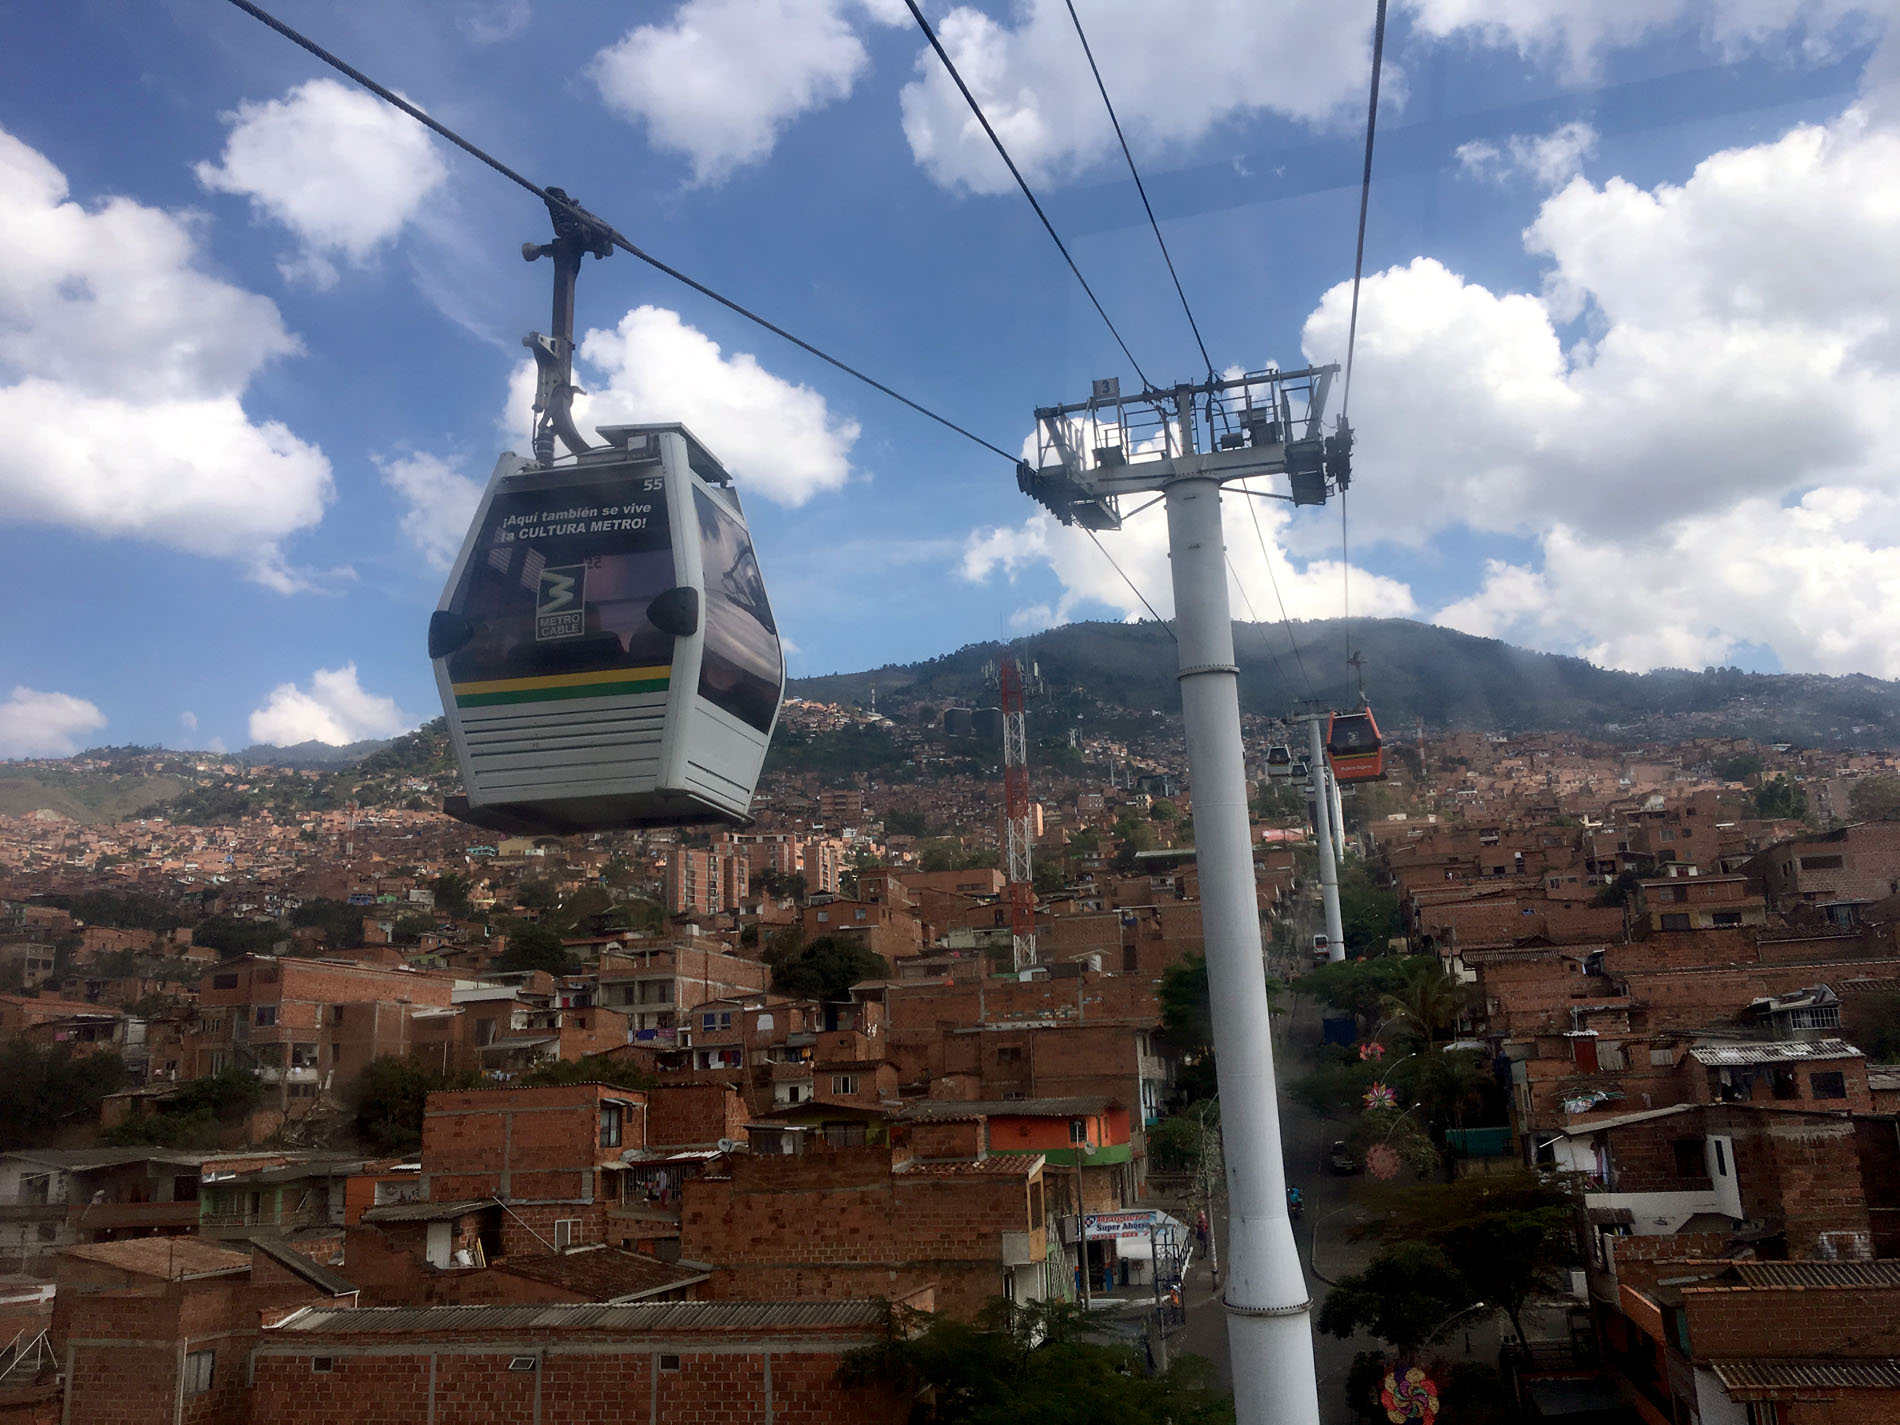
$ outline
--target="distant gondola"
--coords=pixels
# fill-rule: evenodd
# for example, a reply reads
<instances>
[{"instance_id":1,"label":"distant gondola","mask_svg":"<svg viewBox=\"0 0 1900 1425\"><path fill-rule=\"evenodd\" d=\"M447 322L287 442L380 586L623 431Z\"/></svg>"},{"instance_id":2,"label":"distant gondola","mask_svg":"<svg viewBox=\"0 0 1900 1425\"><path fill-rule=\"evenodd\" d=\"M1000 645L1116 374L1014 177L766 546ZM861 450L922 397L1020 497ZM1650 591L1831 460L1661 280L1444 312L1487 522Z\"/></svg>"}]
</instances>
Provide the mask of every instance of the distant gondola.
<instances>
[{"instance_id":1,"label":"distant gondola","mask_svg":"<svg viewBox=\"0 0 1900 1425\"><path fill-rule=\"evenodd\" d=\"M1376 722L1369 706L1354 712L1332 713L1329 718L1326 749L1335 780L1341 784L1381 779L1385 772L1383 746Z\"/></svg>"},{"instance_id":2,"label":"distant gondola","mask_svg":"<svg viewBox=\"0 0 1900 1425\"><path fill-rule=\"evenodd\" d=\"M558 465L504 454L490 479L429 630L429 649L466 792L444 809L475 825L518 834L561 834L639 826L745 822L785 684L781 646L736 490L719 462L680 424L601 428L606 444Z\"/></svg>"},{"instance_id":3,"label":"distant gondola","mask_svg":"<svg viewBox=\"0 0 1900 1425\"><path fill-rule=\"evenodd\" d=\"M1269 779L1282 780L1289 779L1293 774L1293 760L1289 746L1283 744L1271 746L1266 754L1266 772Z\"/></svg>"}]
</instances>

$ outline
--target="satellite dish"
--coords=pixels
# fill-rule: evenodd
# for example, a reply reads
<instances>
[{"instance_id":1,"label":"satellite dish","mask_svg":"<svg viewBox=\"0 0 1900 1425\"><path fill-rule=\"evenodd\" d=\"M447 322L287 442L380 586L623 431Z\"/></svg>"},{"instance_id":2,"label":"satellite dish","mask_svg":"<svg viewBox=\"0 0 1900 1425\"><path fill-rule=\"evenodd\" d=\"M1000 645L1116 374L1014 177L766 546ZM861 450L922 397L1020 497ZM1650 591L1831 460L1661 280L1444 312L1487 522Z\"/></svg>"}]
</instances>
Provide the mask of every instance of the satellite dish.
<instances>
[{"instance_id":1,"label":"satellite dish","mask_svg":"<svg viewBox=\"0 0 1900 1425\"><path fill-rule=\"evenodd\" d=\"M723 1153L732 1153L746 1146L742 1141L726 1138L722 1138L717 1141L717 1149Z\"/></svg>"}]
</instances>

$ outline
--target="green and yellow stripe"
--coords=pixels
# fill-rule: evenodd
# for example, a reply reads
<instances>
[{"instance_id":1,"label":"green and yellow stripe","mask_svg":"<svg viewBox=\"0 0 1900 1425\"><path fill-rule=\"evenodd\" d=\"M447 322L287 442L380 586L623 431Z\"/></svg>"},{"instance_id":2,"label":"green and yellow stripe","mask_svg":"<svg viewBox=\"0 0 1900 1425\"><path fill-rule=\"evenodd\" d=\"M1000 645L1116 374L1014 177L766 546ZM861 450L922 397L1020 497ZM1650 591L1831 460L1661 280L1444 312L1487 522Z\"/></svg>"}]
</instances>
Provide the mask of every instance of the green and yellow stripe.
<instances>
[{"instance_id":1,"label":"green and yellow stripe","mask_svg":"<svg viewBox=\"0 0 1900 1425\"><path fill-rule=\"evenodd\" d=\"M457 706L467 708L591 697L617 696L668 690L670 682L670 664L645 667L611 669L549 676L476 681L451 685Z\"/></svg>"}]
</instances>

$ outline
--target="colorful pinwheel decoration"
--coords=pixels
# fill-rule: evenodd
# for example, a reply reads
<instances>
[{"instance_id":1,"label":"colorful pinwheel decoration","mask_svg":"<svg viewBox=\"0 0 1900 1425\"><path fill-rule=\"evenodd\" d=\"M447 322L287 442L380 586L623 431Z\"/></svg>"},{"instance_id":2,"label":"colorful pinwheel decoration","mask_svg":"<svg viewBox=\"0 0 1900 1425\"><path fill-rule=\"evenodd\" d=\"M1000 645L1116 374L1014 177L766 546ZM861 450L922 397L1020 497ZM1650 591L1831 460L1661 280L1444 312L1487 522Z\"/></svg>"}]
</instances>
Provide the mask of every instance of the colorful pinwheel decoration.
<instances>
[{"instance_id":1,"label":"colorful pinwheel decoration","mask_svg":"<svg viewBox=\"0 0 1900 1425\"><path fill-rule=\"evenodd\" d=\"M1359 1056L1362 1061L1382 1060L1386 1052L1386 1046L1380 1042L1375 1040L1360 1044L1358 1050Z\"/></svg>"},{"instance_id":2,"label":"colorful pinwheel decoration","mask_svg":"<svg viewBox=\"0 0 1900 1425\"><path fill-rule=\"evenodd\" d=\"M1381 1181L1388 1181L1397 1176L1402 1166L1402 1160L1397 1150L1387 1144L1381 1143L1370 1148L1366 1155L1366 1169L1369 1175Z\"/></svg>"},{"instance_id":3,"label":"colorful pinwheel decoration","mask_svg":"<svg viewBox=\"0 0 1900 1425\"><path fill-rule=\"evenodd\" d=\"M1362 1100L1366 1111L1391 1110L1397 1108L1397 1095L1391 1086L1381 1082L1375 1082L1366 1089Z\"/></svg>"},{"instance_id":4,"label":"colorful pinwheel decoration","mask_svg":"<svg viewBox=\"0 0 1900 1425\"><path fill-rule=\"evenodd\" d=\"M1437 1386L1421 1367L1413 1366L1402 1373L1387 1371L1379 1400L1391 1425L1433 1425L1440 1409Z\"/></svg>"}]
</instances>

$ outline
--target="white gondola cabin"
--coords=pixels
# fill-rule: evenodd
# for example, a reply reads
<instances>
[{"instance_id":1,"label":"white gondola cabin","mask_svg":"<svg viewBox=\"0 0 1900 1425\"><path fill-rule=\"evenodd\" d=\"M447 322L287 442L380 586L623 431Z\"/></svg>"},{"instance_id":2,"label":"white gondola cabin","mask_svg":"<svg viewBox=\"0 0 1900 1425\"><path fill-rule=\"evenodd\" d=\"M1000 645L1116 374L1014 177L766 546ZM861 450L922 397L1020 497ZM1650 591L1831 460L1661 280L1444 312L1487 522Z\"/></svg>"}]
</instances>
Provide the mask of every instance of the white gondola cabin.
<instances>
[{"instance_id":1,"label":"white gondola cabin","mask_svg":"<svg viewBox=\"0 0 1900 1425\"><path fill-rule=\"evenodd\" d=\"M737 493L717 460L680 424L601 428L607 446L553 467L505 454L491 477L429 630L429 648L466 794L445 809L476 825L519 834L561 834L637 826L745 822L785 686L781 646Z\"/></svg>"},{"instance_id":2,"label":"white gondola cabin","mask_svg":"<svg viewBox=\"0 0 1900 1425\"><path fill-rule=\"evenodd\" d=\"M1290 780L1293 775L1294 761L1289 746L1282 744L1269 746L1266 756L1265 768L1268 778L1276 780Z\"/></svg>"}]
</instances>

